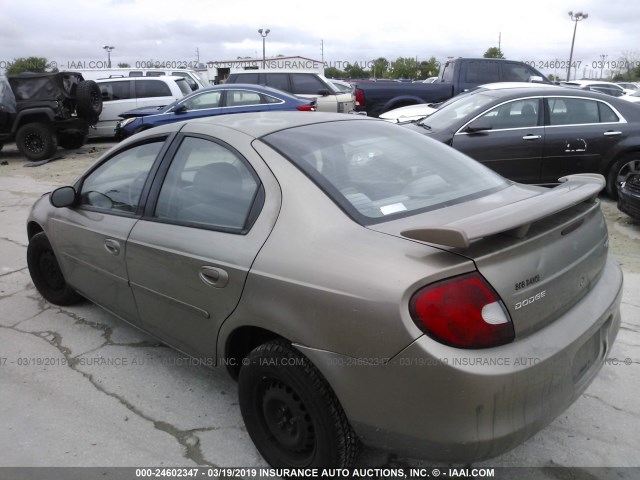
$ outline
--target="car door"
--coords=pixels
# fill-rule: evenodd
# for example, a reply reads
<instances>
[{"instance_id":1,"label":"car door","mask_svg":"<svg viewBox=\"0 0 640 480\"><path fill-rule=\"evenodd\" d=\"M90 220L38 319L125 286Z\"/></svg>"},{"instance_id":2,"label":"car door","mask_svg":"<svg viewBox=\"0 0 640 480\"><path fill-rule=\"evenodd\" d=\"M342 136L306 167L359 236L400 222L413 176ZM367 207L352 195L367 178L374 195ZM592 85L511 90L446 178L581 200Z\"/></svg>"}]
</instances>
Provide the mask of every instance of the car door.
<instances>
[{"instance_id":1,"label":"car door","mask_svg":"<svg viewBox=\"0 0 640 480\"><path fill-rule=\"evenodd\" d=\"M215 359L217 333L222 323L233 311L238 303L250 267L273 227L280 205L278 185L269 170L250 145L251 138L242 133L223 127L187 125L178 140L179 144L153 189L154 201L147 206L144 218L135 225L128 239L126 251L129 277L144 328L180 350L199 358Z\"/></svg>"},{"instance_id":2,"label":"car door","mask_svg":"<svg viewBox=\"0 0 640 480\"><path fill-rule=\"evenodd\" d=\"M628 136L627 125L621 115L605 102L594 99L579 97L564 97L554 96L545 99L545 138L541 177L542 183L557 183L560 177L570 174L578 173L599 172L602 159L609 149Z\"/></svg>"},{"instance_id":3,"label":"car door","mask_svg":"<svg viewBox=\"0 0 640 480\"><path fill-rule=\"evenodd\" d=\"M316 99L317 103L317 110L323 112L338 112L338 104L337 93L331 87L327 85L317 76L311 73L291 73L290 76L292 90L290 92L299 97L309 99Z\"/></svg>"},{"instance_id":4,"label":"car door","mask_svg":"<svg viewBox=\"0 0 640 480\"><path fill-rule=\"evenodd\" d=\"M89 172L82 180L78 188L77 201L75 207L56 209L47 233L57 247L56 253L67 281L84 296L131 323L138 323L138 315L133 295L129 286L125 255L126 240L131 230L142 214L142 205L147 181L165 148L166 136L152 138L142 143L135 144L117 152Z\"/></svg>"},{"instance_id":5,"label":"car door","mask_svg":"<svg viewBox=\"0 0 640 480\"><path fill-rule=\"evenodd\" d=\"M542 153L544 142L544 129L542 125L541 98L527 98L509 101L493 107L464 126L453 136L452 143L453 147L477 160L505 177L515 181L526 183L535 183L539 181Z\"/></svg>"},{"instance_id":6,"label":"car door","mask_svg":"<svg viewBox=\"0 0 640 480\"><path fill-rule=\"evenodd\" d=\"M167 106L182 97L180 96L175 96L170 87L165 80L155 79L136 79L134 82L135 95L137 108L152 106Z\"/></svg>"}]
</instances>

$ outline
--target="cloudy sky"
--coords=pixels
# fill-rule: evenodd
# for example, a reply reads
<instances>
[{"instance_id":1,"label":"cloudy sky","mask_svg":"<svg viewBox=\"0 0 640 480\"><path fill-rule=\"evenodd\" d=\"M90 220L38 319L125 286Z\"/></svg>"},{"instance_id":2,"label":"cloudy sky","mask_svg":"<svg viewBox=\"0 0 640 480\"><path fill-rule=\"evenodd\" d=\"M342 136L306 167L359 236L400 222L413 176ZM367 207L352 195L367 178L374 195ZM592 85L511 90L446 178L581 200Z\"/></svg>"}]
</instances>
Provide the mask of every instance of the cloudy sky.
<instances>
[{"instance_id":1,"label":"cloudy sky","mask_svg":"<svg viewBox=\"0 0 640 480\"><path fill-rule=\"evenodd\" d=\"M14 58L32 56L44 57L64 66L73 61L106 61L106 53L101 47L106 44L114 46L111 63L126 62L133 66L142 60L195 62L198 49L200 62L236 59L240 57L262 57L262 39L256 30L263 28L272 30L266 40L266 57L278 55L298 55L330 62L365 62L381 56L391 60L404 56L425 60L432 56L444 61L449 56L482 56L488 47L497 46L501 34L501 48L507 58L534 62L546 73L554 73L554 68L544 68L543 62L568 59L574 25L567 12L571 10L587 12L590 17L578 24L574 60L580 61L580 74L590 75L604 54L607 61L617 60L624 54L640 62L640 4L619 0L538 0L534 2L506 2L490 0L426 1L397 0L384 3L339 1L309 3L285 0L184 1L144 0L0 0L0 70Z\"/></svg>"}]
</instances>

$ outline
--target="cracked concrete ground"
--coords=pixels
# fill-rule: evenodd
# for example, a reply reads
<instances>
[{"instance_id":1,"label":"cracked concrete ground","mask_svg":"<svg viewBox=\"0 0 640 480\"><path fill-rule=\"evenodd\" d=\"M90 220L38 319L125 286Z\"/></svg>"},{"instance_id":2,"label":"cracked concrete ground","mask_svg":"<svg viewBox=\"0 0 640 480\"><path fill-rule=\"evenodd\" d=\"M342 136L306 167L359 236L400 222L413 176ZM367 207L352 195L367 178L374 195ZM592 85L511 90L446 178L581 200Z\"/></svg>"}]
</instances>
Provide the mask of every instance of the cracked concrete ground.
<instances>
[{"instance_id":1,"label":"cracked concrete ground","mask_svg":"<svg viewBox=\"0 0 640 480\"><path fill-rule=\"evenodd\" d=\"M43 301L31 283L26 266L26 235L24 223L31 205L42 193L70 180L81 171L82 164L74 175L27 176L18 170L0 178L0 432L0 467L27 466L266 466L244 429L237 402L236 385L223 370L191 365L186 358L89 303L67 308L55 307ZM610 248L625 270L622 328L608 363L583 396L548 427L512 451L478 466L558 466L589 467L640 466L637 433L640 429L640 319L639 226L616 212L613 202L604 201L611 233L622 239ZM361 466L406 465L418 466L424 463L367 450L359 458Z\"/></svg>"}]
</instances>

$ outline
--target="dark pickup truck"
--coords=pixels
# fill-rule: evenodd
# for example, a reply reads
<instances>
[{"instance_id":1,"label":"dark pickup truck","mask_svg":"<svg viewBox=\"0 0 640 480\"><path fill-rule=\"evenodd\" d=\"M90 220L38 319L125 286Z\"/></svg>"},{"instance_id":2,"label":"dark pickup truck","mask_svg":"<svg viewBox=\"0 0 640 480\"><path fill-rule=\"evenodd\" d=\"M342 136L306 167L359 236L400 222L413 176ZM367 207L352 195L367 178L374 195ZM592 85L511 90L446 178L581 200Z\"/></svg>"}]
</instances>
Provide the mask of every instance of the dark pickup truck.
<instances>
[{"instance_id":1,"label":"dark pickup truck","mask_svg":"<svg viewBox=\"0 0 640 480\"><path fill-rule=\"evenodd\" d=\"M526 64L521 62L501 59L477 58L458 58L447 61L442 67L437 81L433 83L402 83L390 81L361 81L355 82L355 89L356 111L365 112L369 116L377 117L384 112L404 106L423 103L438 103L483 84L498 82L528 82L551 83L543 74Z\"/></svg>"}]
</instances>

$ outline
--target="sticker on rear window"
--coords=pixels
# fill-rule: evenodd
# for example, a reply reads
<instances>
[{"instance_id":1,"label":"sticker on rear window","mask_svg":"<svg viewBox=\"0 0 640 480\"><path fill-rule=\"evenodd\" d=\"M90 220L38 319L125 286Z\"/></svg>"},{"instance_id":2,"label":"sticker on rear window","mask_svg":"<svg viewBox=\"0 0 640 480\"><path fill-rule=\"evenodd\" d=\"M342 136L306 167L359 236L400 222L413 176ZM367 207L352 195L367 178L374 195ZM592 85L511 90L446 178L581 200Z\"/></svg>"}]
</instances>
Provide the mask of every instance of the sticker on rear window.
<instances>
[{"instance_id":1,"label":"sticker on rear window","mask_svg":"<svg viewBox=\"0 0 640 480\"><path fill-rule=\"evenodd\" d=\"M396 203L394 204L388 205L380 207L380 211L385 215L387 215L407 210L406 206L402 203Z\"/></svg>"}]
</instances>

